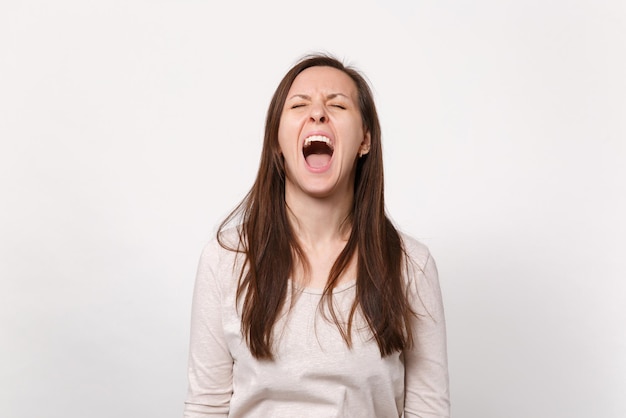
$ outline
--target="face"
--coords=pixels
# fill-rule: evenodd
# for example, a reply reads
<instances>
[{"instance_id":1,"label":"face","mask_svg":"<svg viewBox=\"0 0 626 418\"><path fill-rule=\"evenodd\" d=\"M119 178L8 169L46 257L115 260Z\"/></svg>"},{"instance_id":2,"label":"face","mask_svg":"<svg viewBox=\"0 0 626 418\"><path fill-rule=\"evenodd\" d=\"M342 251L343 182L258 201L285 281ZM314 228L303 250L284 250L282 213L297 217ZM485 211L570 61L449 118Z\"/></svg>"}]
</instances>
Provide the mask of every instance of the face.
<instances>
[{"instance_id":1,"label":"face","mask_svg":"<svg viewBox=\"0 0 626 418\"><path fill-rule=\"evenodd\" d=\"M302 193L311 197L324 198L331 196L352 196L357 158L369 152L370 142L370 133L364 128L358 102L358 93L356 83L343 71L330 67L310 67L299 74L295 79L287 95L280 119L278 134L279 147L284 159L286 174L286 192L292 196Z\"/></svg>"}]
</instances>

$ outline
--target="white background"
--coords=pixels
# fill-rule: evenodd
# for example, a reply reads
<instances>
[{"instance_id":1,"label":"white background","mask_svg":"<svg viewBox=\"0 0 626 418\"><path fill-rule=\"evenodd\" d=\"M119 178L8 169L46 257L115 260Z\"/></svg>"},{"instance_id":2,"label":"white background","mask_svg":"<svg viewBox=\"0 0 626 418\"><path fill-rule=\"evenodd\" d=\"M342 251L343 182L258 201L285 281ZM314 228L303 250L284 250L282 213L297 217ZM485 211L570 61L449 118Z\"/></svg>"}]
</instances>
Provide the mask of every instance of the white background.
<instances>
[{"instance_id":1,"label":"white background","mask_svg":"<svg viewBox=\"0 0 626 418\"><path fill-rule=\"evenodd\" d=\"M246 2L170 1L3 1L0 16L0 416L10 418L180 417L186 389L186 358L191 294L198 256L219 222L250 188L257 169L266 108L280 77L304 53L327 50L364 71L373 85L383 127L388 211L400 228L428 244L438 263L447 312L453 415L458 418L620 418L626 416L626 222L626 4L622 1L371 1L250 1Z\"/></svg>"}]
</instances>

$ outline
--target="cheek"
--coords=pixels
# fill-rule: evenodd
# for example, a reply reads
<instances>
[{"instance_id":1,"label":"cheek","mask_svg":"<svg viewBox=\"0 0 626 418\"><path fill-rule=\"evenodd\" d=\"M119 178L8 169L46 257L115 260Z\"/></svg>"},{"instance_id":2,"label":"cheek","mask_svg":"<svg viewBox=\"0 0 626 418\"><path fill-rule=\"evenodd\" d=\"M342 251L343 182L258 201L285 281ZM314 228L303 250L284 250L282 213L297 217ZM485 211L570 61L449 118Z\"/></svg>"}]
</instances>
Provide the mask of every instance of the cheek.
<instances>
[{"instance_id":1,"label":"cheek","mask_svg":"<svg viewBox=\"0 0 626 418\"><path fill-rule=\"evenodd\" d=\"M279 149L282 154L286 145L286 139L285 141L286 134L283 121L282 122L282 118L279 124L277 135Z\"/></svg>"},{"instance_id":2,"label":"cheek","mask_svg":"<svg viewBox=\"0 0 626 418\"><path fill-rule=\"evenodd\" d=\"M297 145L299 132L296 125L295 127L293 123L290 124L288 120L283 121L282 118L278 130L278 140L279 146L282 152L288 152Z\"/></svg>"},{"instance_id":3,"label":"cheek","mask_svg":"<svg viewBox=\"0 0 626 418\"><path fill-rule=\"evenodd\" d=\"M278 146L279 150L282 155L290 153L290 146L289 142L286 137L284 132L279 130L278 137Z\"/></svg>"}]
</instances>

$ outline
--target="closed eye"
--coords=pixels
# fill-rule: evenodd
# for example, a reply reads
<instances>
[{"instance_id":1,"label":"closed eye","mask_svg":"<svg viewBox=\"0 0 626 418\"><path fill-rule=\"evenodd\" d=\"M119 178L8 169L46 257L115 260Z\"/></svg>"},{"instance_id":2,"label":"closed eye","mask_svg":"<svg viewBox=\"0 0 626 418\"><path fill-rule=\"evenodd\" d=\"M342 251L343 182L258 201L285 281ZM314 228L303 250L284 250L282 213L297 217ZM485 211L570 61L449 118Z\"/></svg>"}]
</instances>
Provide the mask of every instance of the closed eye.
<instances>
[{"instance_id":1,"label":"closed eye","mask_svg":"<svg viewBox=\"0 0 626 418\"><path fill-rule=\"evenodd\" d=\"M333 107L345 110L346 108L346 107L340 104L331 104L331 107Z\"/></svg>"},{"instance_id":2,"label":"closed eye","mask_svg":"<svg viewBox=\"0 0 626 418\"><path fill-rule=\"evenodd\" d=\"M296 103L291 106L291 109L294 109L303 107L306 105L303 103Z\"/></svg>"}]
</instances>

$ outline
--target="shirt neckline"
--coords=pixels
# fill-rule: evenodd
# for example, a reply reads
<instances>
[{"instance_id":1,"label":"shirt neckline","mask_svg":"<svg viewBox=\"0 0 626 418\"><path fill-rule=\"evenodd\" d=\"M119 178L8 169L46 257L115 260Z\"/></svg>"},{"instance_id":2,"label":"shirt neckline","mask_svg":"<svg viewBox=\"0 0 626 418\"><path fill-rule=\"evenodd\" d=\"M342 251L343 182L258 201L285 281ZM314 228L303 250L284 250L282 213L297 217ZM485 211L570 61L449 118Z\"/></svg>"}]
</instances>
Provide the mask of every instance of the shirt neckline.
<instances>
[{"instance_id":1,"label":"shirt neckline","mask_svg":"<svg viewBox=\"0 0 626 418\"><path fill-rule=\"evenodd\" d=\"M299 291L306 294L319 295L323 295L323 288L301 287L294 284L294 283L290 278L290 284L296 288ZM333 294L335 294L347 291L356 286L356 281L354 278L353 280L349 280L337 286L333 289Z\"/></svg>"}]
</instances>

